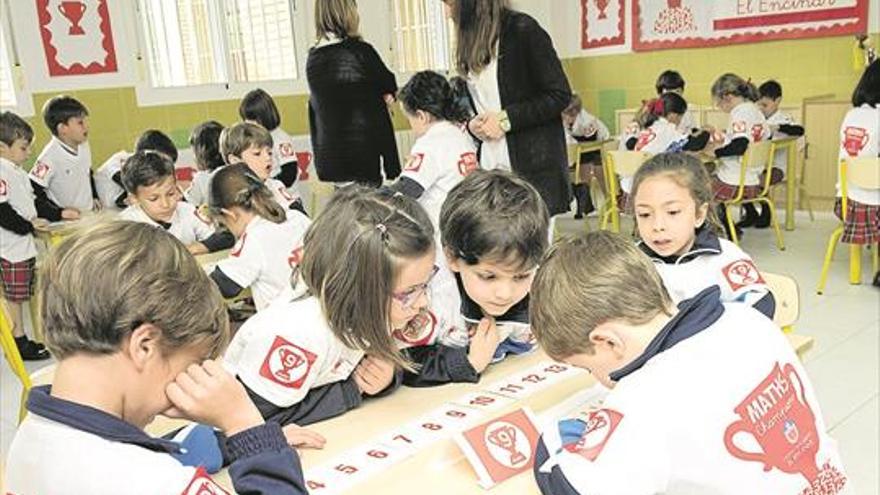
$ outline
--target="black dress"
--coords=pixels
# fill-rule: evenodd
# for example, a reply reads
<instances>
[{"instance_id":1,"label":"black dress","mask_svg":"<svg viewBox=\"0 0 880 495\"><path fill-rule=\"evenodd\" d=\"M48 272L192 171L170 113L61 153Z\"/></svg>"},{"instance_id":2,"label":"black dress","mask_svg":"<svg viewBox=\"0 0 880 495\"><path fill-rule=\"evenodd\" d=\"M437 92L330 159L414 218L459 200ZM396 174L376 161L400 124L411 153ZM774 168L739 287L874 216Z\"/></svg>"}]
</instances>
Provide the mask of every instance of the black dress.
<instances>
[{"instance_id":1,"label":"black dress","mask_svg":"<svg viewBox=\"0 0 880 495\"><path fill-rule=\"evenodd\" d=\"M347 38L340 42L310 49L306 69L310 92L309 107L310 131L316 170L320 181L343 182L352 181L377 184L381 183L380 162L383 166L386 178L392 179L400 175L400 166L392 123L382 95L396 93L397 89L395 78L372 46L358 39Z\"/></svg>"}]
</instances>

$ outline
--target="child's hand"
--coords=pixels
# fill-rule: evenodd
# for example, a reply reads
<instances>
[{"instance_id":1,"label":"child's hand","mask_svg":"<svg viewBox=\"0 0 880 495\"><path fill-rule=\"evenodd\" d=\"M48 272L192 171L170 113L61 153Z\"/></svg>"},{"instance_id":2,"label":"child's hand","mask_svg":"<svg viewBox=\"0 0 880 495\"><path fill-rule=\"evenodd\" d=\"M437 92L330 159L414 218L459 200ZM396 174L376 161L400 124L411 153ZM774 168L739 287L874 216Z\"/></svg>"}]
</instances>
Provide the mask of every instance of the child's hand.
<instances>
[{"instance_id":1,"label":"child's hand","mask_svg":"<svg viewBox=\"0 0 880 495\"><path fill-rule=\"evenodd\" d=\"M199 242L194 242L194 243L187 245L187 249L191 254L196 255L207 254L209 251L207 247L203 243Z\"/></svg>"},{"instance_id":2,"label":"child's hand","mask_svg":"<svg viewBox=\"0 0 880 495\"><path fill-rule=\"evenodd\" d=\"M368 395L375 395L381 392L391 384L394 378L395 368L393 363L371 356L366 356L357 366L354 372L355 376L355 382L362 393Z\"/></svg>"},{"instance_id":3,"label":"child's hand","mask_svg":"<svg viewBox=\"0 0 880 495\"><path fill-rule=\"evenodd\" d=\"M38 231L48 231L49 222L48 220L41 218L35 218L31 220L32 227Z\"/></svg>"},{"instance_id":4,"label":"child's hand","mask_svg":"<svg viewBox=\"0 0 880 495\"><path fill-rule=\"evenodd\" d=\"M494 319L488 318L483 318L480 322L475 332L470 339L470 346L467 358L477 373L481 373L489 364L499 343L499 334Z\"/></svg>"},{"instance_id":5,"label":"child's hand","mask_svg":"<svg viewBox=\"0 0 880 495\"><path fill-rule=\"evenodd\" d=\"M72 208L64 208L61 212L61 218L64 220L76 220L80 218L80 213L78 209Z\"/></svg>"},{"instance_id":6,"label":"child's hand","mask_svg":"<svg viewBox=\"0 0 880 495\"><path fill-rule=\"evenodd\" d=\"M282 428L285 437L287 442L291 447L300 448L307 448L322 449L326 443L326 439L322 435L295 424L288 424Z\"/></svg>"},{"instance_id":7,"label":"child's hand","mask_svg":"<svg viewBox=\"0 0 880 495\"><path fill-rule=\"evenodd\" d=\"M192 364L175 378L166 388L166 394L172 405L175 412L191 420L220 428L228 437L250 428L264 423L263 419L241 384L219 364L212 360L207 360L200 364Z\"/></svg>"},{"instance_id":8,"label":"child's hand","mask_svg":"<svg viewBox=\"0 0 880 495\"><path fill-rule=\"evenodd\" d=\"M99 198L94 198L93 201L93 210L97 212L103 210L103 205Z\"/></svg>"}]
</instances>

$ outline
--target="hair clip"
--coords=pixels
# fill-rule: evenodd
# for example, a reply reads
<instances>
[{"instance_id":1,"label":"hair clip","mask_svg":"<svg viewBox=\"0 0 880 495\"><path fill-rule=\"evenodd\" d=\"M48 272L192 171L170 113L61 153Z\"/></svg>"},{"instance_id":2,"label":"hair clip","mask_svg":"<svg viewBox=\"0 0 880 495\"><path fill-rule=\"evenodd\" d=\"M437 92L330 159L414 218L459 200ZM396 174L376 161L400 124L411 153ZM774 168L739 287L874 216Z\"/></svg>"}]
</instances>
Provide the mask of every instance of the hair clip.
<instances>
[{"instance_id":1,"label":"hair clip","mask_svg":"<svg viewBox=\"0 0 880 495\"><path fill-rule=\"evenodd\" d=\"M380 222L376 224L375 228L379 231L384 241L387 237L388 233L387 228L385 224Z\"/></svg>"}]
</instances>

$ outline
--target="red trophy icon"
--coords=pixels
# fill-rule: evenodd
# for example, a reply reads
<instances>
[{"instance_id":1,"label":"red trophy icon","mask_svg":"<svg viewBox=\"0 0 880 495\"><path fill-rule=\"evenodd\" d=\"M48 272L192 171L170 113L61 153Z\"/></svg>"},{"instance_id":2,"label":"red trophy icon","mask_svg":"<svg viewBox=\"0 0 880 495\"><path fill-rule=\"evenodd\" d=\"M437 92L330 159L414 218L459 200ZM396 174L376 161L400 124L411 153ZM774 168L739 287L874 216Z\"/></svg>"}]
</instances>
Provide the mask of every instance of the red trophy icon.
<instances>
[{"instance_id":1,"label":"red trophy icon","mask_svg":"<svg viewBox=\"0 0 880 495\"><path fill-rule=\"evenodd\" d=\"M595 0L596 5L599 10L598 19L606 19L607 17L606 10L609 4L609 0Z\"/></svg>"},{"instance_id":2,"label":"red trophy icon","mask_svg":"<svg viewBox=\"0 0 880 495\"><path fill-rule=\"evenodd\" d=\"M517 430L515 427L509 424L505 424L488 433L487 437L493 444L506 450L510 453L509 466L517 466L529 459L526 455L518 451L516 444Z\"/></svg>"},{"instance_id":3,"label":"red trophy icon","mask_svg":"<svg viewBox=\"0 0 880 495\"><path fill-rule=\"evenodd\" d=\"M774 467L786 473L801 475L811 484L819 474L816 458L820 446L815 416L805 398L803 384L794 366L788 362L782 369L778 362L771 372L734 410L742 418L727 427L724 437L725 448L734 456L743 460L762 463L764 471L769 471ZM741 449L734 441L737 434L752 435L760 447L761 452L748 452Z\"/></svg>"},{"instance_id":4,"label":"red trophy icon","mask_svg":"<svg viewBox=\"0 0 880 495\"><path fill-rule=\"evenodd\" d=\"M290 373L304 363L305 359L294 351L287 348L282 348L279 350L281 369L275 372L278 377L284 380L290 380Z\"/></svg>"},{"instance_id":5,"label":"red trophy icon","mask_svg":"<svg viewBox=\"0 0 880 495\"><path fill-rule=\"evenodd\" d=\"M844 149L846 150L848 155L853 157L858 156L861 151L867 144L870 138L870 137L866 130L862 128L849 126L844 131Z\"/></svg>"},{"instance_id":6,"label":"red trophy icon","mask_svg":"<svg viewBox=\"0 0 880 495\"><path fill-rule=\"evenodd\" d=\"M62 1L58 7L60 13L72 23L68 33L70 35L83 35L86 33L79 24L86 10L86 4L80 1L70 0Z\"/></svg>"}]
</instances>

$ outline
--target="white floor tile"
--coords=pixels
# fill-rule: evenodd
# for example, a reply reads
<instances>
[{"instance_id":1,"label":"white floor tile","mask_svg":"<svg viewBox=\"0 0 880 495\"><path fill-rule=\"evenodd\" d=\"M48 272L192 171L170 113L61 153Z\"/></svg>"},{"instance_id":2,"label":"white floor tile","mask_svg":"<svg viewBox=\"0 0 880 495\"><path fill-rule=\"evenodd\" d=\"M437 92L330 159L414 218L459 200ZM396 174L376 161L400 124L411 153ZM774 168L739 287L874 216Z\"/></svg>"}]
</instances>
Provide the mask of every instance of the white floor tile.
<instances>
[{"instance_id":1,"label":"white floor tile","mask_svg":"<svg viewBox=\"0 0 880 495\"><path fill-rule=\"evenodd\" d=\"M880 456L880 424L877 420L878 416L878 406L880 400L876 394L868 403L862 406L835 428L831 430L831 434L839 443L846 472L859 494L880 494L880 477L878 477L878 467L877 460Z\"/></svg>"}]
</instances>

